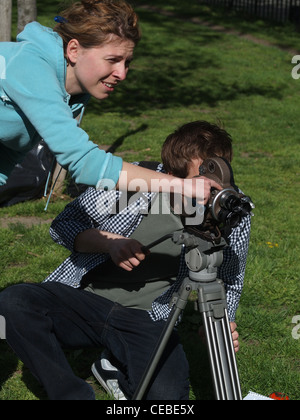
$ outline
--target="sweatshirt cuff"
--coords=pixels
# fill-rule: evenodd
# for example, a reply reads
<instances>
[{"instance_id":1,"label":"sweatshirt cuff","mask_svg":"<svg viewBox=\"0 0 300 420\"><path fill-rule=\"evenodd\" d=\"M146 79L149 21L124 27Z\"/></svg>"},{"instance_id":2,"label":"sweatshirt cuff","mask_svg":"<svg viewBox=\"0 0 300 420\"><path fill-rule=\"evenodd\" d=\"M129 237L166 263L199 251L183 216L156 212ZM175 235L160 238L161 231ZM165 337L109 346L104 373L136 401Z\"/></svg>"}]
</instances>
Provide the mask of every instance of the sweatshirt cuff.
<instances>
[{"instance_id":1,"label":"sweatshirt cuff","mask_svg":"<svg viewBox=\"0 0 300 420\"><path fill-rule=\"evenodd\" d=\"M96 186L96 190L104 190L109 191L115 189L119 179L123 166L123 162L122 158L115 156L110 153L107 153L106 159L104 163L101 168L99 179Z\"/></svg>"},{"instance_id":2,"label":"sweatshirt cuff","mask_svg":"<svg viewBox=\"0 0 300 420\"><path fill-rule=\"evenodd\" d=\"M6 175L2 174L0 174L0 186L4 186L7 182L8 177Z\"/></svg>"}]
</instances>

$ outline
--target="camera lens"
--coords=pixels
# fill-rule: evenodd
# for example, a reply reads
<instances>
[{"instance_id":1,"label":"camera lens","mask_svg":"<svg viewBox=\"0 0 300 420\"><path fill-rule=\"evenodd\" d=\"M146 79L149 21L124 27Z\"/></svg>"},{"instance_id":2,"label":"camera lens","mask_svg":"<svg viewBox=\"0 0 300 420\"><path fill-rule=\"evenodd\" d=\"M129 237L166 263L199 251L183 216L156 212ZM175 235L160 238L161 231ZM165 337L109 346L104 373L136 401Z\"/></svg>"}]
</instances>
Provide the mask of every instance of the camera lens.
<instances>
[{"instance_id":1,"label":"camera lens","mask_svg":"<svg viewBox=\"0 0 300 420\"><path fill-rule=\"evenodd\" d=\"M220 222L224 224L228 224L233 228L238 226L241 221L241 216L239 213L231 212L230 211L221 209L218 215L219 219Z\"/></svg>"},{"instance_id":2,"label":"camera lens","mask_svg":"<svg viewBox=\"0 0 300 420\"><path fill-rule=\"evenodd\" d=\"M241 201L240 198L233 194L229 191L225 191L223 195L220 198L220 207L221 207L230 211L233 211L241 205Z\"/></svg>"}]
</instances>

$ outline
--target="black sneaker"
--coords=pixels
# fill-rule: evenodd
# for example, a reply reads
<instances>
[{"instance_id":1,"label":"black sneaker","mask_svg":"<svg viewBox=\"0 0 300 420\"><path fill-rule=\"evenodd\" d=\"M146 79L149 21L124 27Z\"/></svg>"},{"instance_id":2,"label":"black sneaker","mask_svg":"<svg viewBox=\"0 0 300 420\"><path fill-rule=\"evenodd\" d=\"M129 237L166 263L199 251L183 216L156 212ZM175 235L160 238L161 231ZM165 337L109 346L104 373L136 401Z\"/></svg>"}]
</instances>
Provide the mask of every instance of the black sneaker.
<instances>
[{"instance_id":1,"label":"black sneaker","mask_svg":"<svg viewBox=\"0 0 300 420\"><path fill-rule=\"evenodd\" d=\"M109 394L116 400L127 400L124 394L121 390L119 386L118 380L116 378L116 372L118 372L118 369L112 365L110 361L109 362L110 355L109 351L105 350L101 355L101 359L95 362L92 366L92 372L95 377L101 385L106 391Z\"/></svg>"}]
</instances>

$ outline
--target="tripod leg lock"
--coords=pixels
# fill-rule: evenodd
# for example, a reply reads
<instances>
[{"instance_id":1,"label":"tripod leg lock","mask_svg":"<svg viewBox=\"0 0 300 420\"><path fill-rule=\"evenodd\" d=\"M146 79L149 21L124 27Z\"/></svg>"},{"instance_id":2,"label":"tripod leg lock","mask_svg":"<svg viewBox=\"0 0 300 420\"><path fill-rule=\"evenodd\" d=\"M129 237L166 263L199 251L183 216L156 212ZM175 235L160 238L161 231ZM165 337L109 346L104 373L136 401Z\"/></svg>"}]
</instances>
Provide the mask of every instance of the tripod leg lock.
<instances>
[{"instance_id":1,"label":"tripod leg lock","mask_svg":"<svg viewBox=\"0 0 300 420\"><path fill-rule=\"evenodd\" d=\"M216 282L209 284L209 283L199 287L198 290L198 301L199 311L202 313L207 313L207 315L212 317L216 320L223 318L225 314L225 310L227 309L227 304L226 293L224 288L220 282Z\"/></svg>"},{"instance_id":2,"label":"tripod leg lock","mask_svg":"<svg viewBox=\"0 0 300 420\"><path fill-rule=\"evenodd\" d=\"M214 304L210 305L211 309L211 310L213 313L213 318L216 319L220 319L224 318L225 314L225 308L224 303Z\"/></svg>"},{"instance_id":3,"label":"tripod leg lock","mask_svg":"<svg viewBox=\"0 0 300 420\"><path fill-rule=\"evenodd\" d=\"M169 306L172 308L174 305L179 309L184 310L186 306L189 296L192 290L192 287L188 284L186 284L184 283L181 288L179 292L180 293L174 293L174 295L173 295Z\"/></svg>"}]
</instances>

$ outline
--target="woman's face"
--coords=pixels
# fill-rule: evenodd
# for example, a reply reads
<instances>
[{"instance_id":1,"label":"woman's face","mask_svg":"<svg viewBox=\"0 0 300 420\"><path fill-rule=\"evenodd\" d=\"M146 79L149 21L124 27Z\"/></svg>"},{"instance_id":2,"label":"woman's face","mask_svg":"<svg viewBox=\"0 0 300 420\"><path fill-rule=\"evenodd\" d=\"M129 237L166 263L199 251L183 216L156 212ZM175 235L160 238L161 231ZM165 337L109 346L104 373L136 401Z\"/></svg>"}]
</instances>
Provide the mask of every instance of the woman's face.
<instances>
[{"instance_id":1,"label":"woman's face","mask_svg":"<svg viewBox=\"0 0 300 420\"><path fill-rule=\"evenodd\" d=\"M66 90L70 95L74 95L83 93L87 93L99 100L106 99L115 89L118 84L126 79L130 63L132 61L135 44L131 41L122 39L113 35L107 43L99 47L87 49L82 47L77 40L71 40L68 45L67 52L69 64L67 71Z\"/></svg>"}]
</instances>

